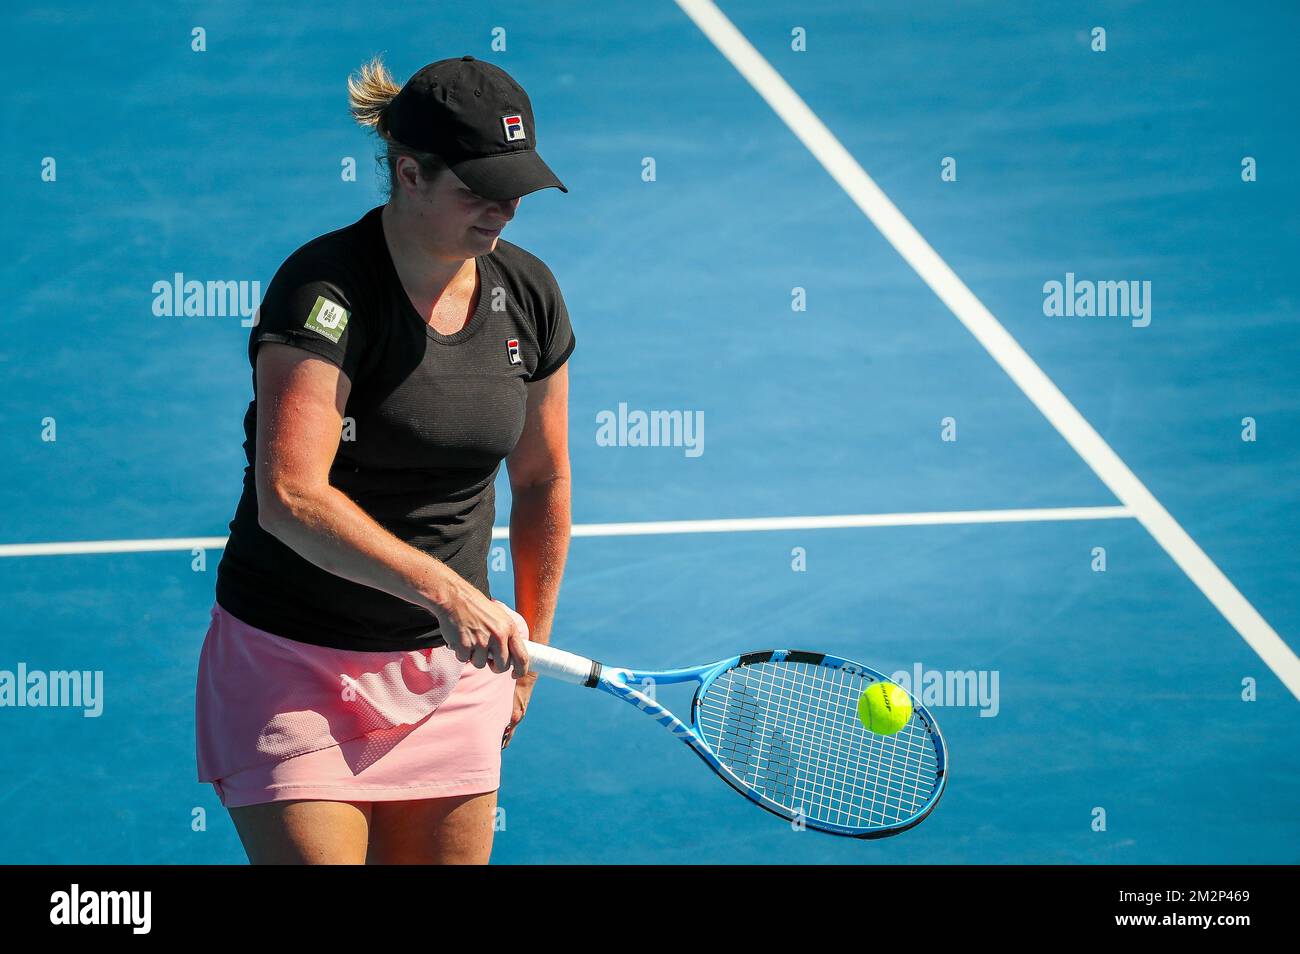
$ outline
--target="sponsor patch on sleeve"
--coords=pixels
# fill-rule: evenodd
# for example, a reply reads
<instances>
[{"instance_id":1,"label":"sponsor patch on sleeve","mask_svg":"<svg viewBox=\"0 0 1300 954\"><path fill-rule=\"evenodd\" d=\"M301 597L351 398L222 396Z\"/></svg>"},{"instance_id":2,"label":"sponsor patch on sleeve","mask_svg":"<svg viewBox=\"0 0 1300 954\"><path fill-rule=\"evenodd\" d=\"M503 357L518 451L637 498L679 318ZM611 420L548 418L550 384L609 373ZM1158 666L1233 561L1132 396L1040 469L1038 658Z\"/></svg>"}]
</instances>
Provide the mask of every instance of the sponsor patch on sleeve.
<instances>
[{"instance_id":1,"label":"sponsor patch on sleeve","mask_svg":"<svg viewBox=\"0 0 1300 954\"><path fill-rule=\"evenodd\" d=\"M318 296L305 323L305 327L322 335L334 343L338 343L346 327L350 313L340 305L321 296Z\"/></svg>"}]
</instances>

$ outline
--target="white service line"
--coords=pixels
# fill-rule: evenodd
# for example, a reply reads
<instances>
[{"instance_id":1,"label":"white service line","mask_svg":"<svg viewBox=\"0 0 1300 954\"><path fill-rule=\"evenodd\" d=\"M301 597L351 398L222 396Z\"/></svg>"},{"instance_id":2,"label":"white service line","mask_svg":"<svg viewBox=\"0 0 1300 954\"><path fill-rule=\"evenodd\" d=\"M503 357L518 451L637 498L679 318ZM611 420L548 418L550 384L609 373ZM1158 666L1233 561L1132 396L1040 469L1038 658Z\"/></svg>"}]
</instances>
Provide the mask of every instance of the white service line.
<instances>
[{"instance_id":1,"label":"white service line","mask_svg":"<svg viewBox=\"0 0 1300 954\"><path fill-rule=\"evenodd\" d=\"M136 539L89 541L78 541L0 545L0 557L60 556L117 553L174 551L200 549L224 549L228 536L216 537Z\"/></svg>"},{"instance_id":2,"label":"white service line","mask_svg":"<svg viewBox=\"0 0 1300 954\"><path fill-rule=\"evenodd\" d=\"M1086 520L1129 518L1134 516L1126 507L1109 506L1103 507L1051 508L985 511L861 514L791 517L749 518L575 525L572 529L573 537L590 537L833 529L847 528ZM505 528L496 528L493 535L507 536Z\"/></svg>"},{"instance_id":3,"label":"white service line","mask_svg":"<svg viewBox=\"0 0 1300 954\"><path fill-rule=\"evenodd\" d=\"M1115 506L914 513L899 513L641 522L572 525L572 537L598 537L706 533L926 525L1117 519L1133 516L1126 508ZM0 545L0 557L62 556L115 553L182 551L225 548L228 537L197 537L126 540L81 541ZM508 528L497 526L492 532L493 539L508 539Z\"/></svg>"},{"instance_id":4,"label":"white service line","mask_svg":"<svg viewBox=\"0 0 1300 954\"><path fill-rule=\"evenodd\" d=\"M780 117L892 245L1145 528L1295 696L1300 700L1300 659L1161 504L895 206L817 116L713 3L706 0L675 0L684 11Z\"/></svg>"}]
</instances>

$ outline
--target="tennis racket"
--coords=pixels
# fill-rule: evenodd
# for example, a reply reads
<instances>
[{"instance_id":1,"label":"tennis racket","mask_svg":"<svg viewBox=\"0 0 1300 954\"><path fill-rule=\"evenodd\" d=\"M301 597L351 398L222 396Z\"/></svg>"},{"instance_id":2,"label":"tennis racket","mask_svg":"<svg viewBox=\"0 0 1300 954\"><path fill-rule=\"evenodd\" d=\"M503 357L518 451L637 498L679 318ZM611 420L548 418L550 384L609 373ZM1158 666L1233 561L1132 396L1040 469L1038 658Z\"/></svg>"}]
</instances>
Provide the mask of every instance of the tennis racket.
<instances>
[{"instance_id":1,"label":"tennis racket","mask_svg":"<svg viewBox=\"0 0 1300 954\"><path fill-rule=\"evenodd\" d=\"M788 820L802 819L806 827L837 835L871 839L895 835L920 823L936 806L945 787L946 749L937 722L913 697L913 716L895 736L876 735L864 728L857 715L857 699L873 682L888 681L884 675L855 662L827 654L787 650L754 652L691 668L650 671L608 667L587 658L543 644L529 642L530 671L570 683L597 688L636 706L688 745L721 778L755 804ZM636 686L697 682L689 726Z\"/></svg>"}]
</instances>

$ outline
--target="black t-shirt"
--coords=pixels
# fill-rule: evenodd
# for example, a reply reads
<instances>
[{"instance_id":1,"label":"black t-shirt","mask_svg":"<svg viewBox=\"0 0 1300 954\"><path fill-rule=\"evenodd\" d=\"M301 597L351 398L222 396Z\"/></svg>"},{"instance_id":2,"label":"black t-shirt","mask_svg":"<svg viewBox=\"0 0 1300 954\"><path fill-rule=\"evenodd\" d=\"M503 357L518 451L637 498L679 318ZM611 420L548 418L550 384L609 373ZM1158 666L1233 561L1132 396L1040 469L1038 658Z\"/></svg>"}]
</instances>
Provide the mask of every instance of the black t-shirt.
<instances>
[{"instance_id":1,"label":"black t-shirt","mask_svg":"<svg viewBox=\"0 0 1300 954\"><path fill-rule=\"evenodd\" d=\"M346 650L409 650L442 645L435 616L412 603L335 575L313 564L259 526L254 472L256 419L256 352L261 341L278 342L305 349L338 365L352 382L342 435L329 480L393 535L442 561L489 597L487 559L495 513L494 476L522 433L526 411L527 383L552 375L568 358L576 344L563 298L550 269L531 253L501 239L492 253L477 257L481 290L475 313L462 330L447 336L431 328L409 301L389 255L378 206L352 225L311 241L288 257L269 285L249 341L249 358L254 368L254 397L244 418L246 466L243 491L217 573L216 600L243 622L288 639Z\"/></svg>"}]
</instances>

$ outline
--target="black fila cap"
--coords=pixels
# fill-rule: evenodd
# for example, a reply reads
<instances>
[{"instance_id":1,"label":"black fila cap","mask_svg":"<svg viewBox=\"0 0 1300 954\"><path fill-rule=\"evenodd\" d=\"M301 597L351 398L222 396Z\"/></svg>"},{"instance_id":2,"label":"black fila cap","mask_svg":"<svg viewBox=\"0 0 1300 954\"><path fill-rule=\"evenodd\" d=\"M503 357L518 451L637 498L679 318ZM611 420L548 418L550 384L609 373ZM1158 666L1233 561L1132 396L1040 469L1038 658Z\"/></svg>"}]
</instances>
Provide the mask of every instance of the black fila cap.
<instances>
[{"instance_id":1,"label":"black fila cap","mask_svg":"<svg viewBox=\"0 0 1300 954\"><path fill-rule=\"evenodd\" d=\"M536 152L536 131L530 99L521 87L501 68L469 56L434 62L413 75L386 108L387 129L394 140L415 150L437 154L470 189L485 198L500 200L517 198L550 186L568 191Z\"/></svg>"}]
</instances>

